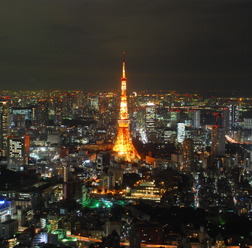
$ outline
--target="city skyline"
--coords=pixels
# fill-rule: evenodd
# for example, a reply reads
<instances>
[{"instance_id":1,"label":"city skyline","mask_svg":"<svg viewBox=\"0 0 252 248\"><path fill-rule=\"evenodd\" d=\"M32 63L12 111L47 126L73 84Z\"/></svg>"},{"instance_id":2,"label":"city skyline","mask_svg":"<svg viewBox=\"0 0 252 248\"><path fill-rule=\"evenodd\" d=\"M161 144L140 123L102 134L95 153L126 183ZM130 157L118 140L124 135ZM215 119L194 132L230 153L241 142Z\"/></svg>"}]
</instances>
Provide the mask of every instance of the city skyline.
<instances>
[{"instance_id":1,"label":"city skyline","mask_svg":"<svg viewBox=\"0 0 252 248\"><path fill-rule=\"evenodd\" d=\"M248 31L252 21L250 14L252 7L252 3L248 1L227 0L215 1L174 1L160 0L155 2L138 0L133 3L111 0L104 2L99 0L90 2L86 1L50 1L36 2L28 0L17 1L12 2L2 2L1 15L1 40L0 73L1 89L14 90L63 89L93 91L100 91L118 89L119 67L121 52L126 49L127 55L128 87L130 91L146 90L181 90L196 91L238 89L248 95L251 94L251 81L252 51L250 47L252 36Z\"/></svg>"},{"instance_id":2,"label":"city skyline","mask_svg":"<svg viewBox=\"0 0 252 248\"><path fill-rule=\"evenodd\" d=\"M21 247L32 247L121 248L125 245L133 248L150 247L183 248L192 246L196 248L247 247L252 246L252 201L252 97L203 97L196 94L182 94L178 92L162 91L150 93L145 91L130 95L126 95L127 81L127 71L123 60L121 70L121 97L115 92L91 93L80 91L1 91L4 96L0 102L0 242L2 248Z\"/></svg>"},{"instance_id":3,"label":"city skyline","mask_svg":"<svg viewBox=\"0 0 252 248\"><path fill-rule=\"evenodd\" d=\"M1 0L0 5L0 222L0 248L126 248L252 248L252 48L251 18L252 2L248 0L105 0L42 0Z\"/></svg>"}]
</instances>

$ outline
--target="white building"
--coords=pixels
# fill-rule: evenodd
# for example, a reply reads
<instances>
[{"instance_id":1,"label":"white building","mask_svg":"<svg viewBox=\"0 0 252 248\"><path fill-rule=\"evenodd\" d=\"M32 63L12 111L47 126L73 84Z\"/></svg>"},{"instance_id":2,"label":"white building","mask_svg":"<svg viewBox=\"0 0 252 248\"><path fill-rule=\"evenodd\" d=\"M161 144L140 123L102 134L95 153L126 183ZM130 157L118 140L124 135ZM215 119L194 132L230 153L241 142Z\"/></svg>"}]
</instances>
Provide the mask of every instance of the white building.
<instances>
[{"instance_id":1,"label":"white building","mask_svg":"<svg viewBox=\"0 0 252 248\"><path fill-rule=\"evenodd\" d=\"M185 139L185 123L177 123L177 139L178 143L182 143Z\"/></svg>"}]
</instances>

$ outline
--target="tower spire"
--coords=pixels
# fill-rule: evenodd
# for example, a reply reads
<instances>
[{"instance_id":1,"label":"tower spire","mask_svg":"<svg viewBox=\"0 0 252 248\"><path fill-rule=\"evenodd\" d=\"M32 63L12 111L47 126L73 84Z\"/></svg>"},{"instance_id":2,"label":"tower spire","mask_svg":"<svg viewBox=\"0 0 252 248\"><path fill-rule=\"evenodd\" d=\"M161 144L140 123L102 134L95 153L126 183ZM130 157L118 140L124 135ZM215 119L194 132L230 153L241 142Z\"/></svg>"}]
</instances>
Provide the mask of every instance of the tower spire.
<instances>
[{"instance_id":1,"label":"tower spire","mask_svg":"<svg viewBox=\"0 0 252 248\"><path fill-rule=\"evenodd\" d=\"M125 78L126 80L126 75L125 62L125 53L126 55L125 51L123 51L123 55L122 68L122 78Z\"/></svg>"},{"instance_id":2,"label":"tower spire","mask_svg":"<svg viewBox=\"0 0 252 248\"><path fill-rule=\"evenodd\" d=\"M124 119L124 120L128 119L128 114L127 97L127 84L126 79L125 62L125 52L123 52L122 70L121 87L121 93L120 110L120 119Z\"/></svg>"}]
</instances>

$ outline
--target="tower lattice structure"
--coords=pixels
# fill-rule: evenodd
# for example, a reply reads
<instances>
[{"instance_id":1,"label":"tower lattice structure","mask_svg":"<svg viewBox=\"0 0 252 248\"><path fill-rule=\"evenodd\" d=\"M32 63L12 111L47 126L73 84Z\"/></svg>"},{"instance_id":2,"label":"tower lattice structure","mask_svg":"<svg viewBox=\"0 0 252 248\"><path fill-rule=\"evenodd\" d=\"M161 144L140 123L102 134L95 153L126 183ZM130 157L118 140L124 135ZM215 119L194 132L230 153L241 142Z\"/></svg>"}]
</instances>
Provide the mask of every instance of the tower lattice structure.
<instances>
[{"instance_id":1,"label":"tower lattice structure","mask_svg":"<svg viewBox=\"0 0 252 248\"><path fill-rule=\"evenodd\" d=\"M132 142L129 128L130 122L128 115L127 95L126 91L127 87L126 79L125 60L126 59L123 59L122 66L121 88L120 109L120 113L118 121L118 131L115 144L113 148L113 151L117 152L118 157L126 161L131 162L135 161L141 158L134 146Z\"/></svg>"}]
</instances>

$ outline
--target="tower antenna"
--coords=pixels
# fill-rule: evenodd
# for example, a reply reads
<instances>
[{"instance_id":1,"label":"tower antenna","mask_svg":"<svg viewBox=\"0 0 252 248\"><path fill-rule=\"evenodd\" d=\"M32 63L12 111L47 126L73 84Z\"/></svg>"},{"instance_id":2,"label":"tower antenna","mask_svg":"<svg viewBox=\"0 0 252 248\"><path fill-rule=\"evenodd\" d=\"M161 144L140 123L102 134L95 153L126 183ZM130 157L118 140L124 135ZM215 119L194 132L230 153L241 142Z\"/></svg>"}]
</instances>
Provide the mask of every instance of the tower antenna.
<instances>
[{"instance_id":1,"label":"tower antenna","mask_svg":"<svg viewBox=\"0 0 252 248\"><path fill-rule=\"evenodd\" d=\"M126 52L124 50L123 52L122 56L123 54L122 68L122 78L126 79L126 75L125 62L125 56Z\"/></svg>"}]
</instances>

